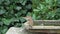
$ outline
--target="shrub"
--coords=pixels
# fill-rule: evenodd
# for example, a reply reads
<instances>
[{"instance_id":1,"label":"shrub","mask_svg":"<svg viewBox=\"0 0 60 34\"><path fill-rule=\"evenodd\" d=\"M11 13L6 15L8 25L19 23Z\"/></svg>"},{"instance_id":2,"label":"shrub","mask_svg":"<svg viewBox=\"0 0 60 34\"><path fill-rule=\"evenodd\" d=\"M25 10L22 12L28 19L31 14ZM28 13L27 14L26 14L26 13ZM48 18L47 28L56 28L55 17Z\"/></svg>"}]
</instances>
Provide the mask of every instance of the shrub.
<instances>
[{"instance_id":1,"label":"shrub","mask_svg":"<svg viewBox=\"0 0 60 34\"><path fill-rule=\"evenodd\" d=\"M31 15L33 19L42 20L60 20L60 0L37 0L39 1L36 0L31 1L33 2L33 13L32 11Z\"/></svg>"},{"instance_id":2,"label":"shrub","mask_svg":"<svg viewBox=\"0 0 60 34\"><path fill-rule=\"evenodd\" d=\"M26 22L27 21L23 18L21 18L26 16L29 11L30 13L32 9L31 6L32 3L31 0L0 0L0 34L5 34L6 32L9 28L14 26L15 27L21 27L22 23Z\"/></svg>"}]
</instances>

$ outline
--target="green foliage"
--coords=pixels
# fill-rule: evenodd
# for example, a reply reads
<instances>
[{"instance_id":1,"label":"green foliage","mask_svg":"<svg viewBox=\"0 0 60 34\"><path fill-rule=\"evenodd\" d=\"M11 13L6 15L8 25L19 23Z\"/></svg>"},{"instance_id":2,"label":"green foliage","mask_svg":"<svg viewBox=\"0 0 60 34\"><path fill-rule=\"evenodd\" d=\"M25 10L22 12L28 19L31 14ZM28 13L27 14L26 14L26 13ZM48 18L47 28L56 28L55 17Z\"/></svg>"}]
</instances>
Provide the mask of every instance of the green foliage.
<instances>
[{"instance_id":1,"label":"green foliage","mask_svg":"<svg viewBox=\"0 0 60 34\"><path fill-rule=\"evenodd\" d=\"M31 0L0 0L0 34L5 34L7 30L11 27L21 27L23 25L21 24L27 21L23 18L21 18L26 16L29 11L30 13L31 7L31 3L32 5Z\"/></svg>"},{"instance_id":2,"label":"green foliage","mask_svg":"<svg viewBox=\"0 0 60 34\"><path fill-rule=\"evenodd\" d=\"M33 19L35 19L35 20L60 20L60 0L32 0L32 2L31 2L31 0L0 0L0 34L5 34L7 30L11 27L15 26L14 27L21 27L22 26L22 23L26 22L26 20L23 18L21 18L26 16L32 16ZM30 13L32 9L33 8L33 12L32 13ZM33 7L31 8L31 7ZM32 3L33 3L33 4Z\"/></svg>"},{"instance_id":3,"label":"green foliage","mask_svg":"<svg viewBox=\"0 0 60 34\"><path fill-rule=\"evenodd\" d=\"M33 13L30 13L33 15L31 15L33 19L44 20L59 20L60 18L60 0L32 0L33 4Z\"/></svg>"}]
</instances>

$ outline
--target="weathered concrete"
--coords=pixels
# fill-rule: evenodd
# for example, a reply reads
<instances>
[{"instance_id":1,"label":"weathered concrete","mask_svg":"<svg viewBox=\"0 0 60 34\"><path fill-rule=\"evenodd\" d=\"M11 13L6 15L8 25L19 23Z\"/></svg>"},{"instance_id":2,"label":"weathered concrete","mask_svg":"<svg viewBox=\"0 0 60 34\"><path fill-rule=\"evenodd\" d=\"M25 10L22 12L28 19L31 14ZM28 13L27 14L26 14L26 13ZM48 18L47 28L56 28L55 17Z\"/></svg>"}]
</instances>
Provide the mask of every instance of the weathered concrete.
<instances>
[{"instance_id":1,"label":"weathered concrete","mask_svg":"<svg viewBox=\"0 0 60 34\"><path fill-rule=\"evenodd\" d=\"M6 34L28 34L28 32L23 28L21 28L11 27L7 32Z\"/></svg>"},{"instance_id":2,"label":"weathered concrete","mask_svg":"<svg viewBox=\"0 0 60 34\"><path fill-rule=\"evenodd\" d=\"M42 33L34 32L30 32L27 30L23 28L21 28L11 27L7 32L6 34L45 34L47 33Z\"/></svg>"}]
</instances>

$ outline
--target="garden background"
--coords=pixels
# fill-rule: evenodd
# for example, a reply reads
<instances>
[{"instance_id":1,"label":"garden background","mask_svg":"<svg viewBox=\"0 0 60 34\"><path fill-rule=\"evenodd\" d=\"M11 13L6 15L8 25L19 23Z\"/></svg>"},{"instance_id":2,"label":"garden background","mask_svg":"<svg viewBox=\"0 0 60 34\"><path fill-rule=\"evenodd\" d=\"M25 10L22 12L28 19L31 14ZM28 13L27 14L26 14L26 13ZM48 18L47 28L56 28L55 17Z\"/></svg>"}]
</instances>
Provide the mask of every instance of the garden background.
<instances>
[{"instance_id":1,"label":"garden background","mask_svg":"<svg viewBox=\"0 0 60 34\"><path fill-rule=\"evenodd\" d=\"M23 23L24 23L27 21L23 18L21 17L31 16L33 20L60 20L60 0L0 0L0 34L5 34L7 30L11 27L21 27Z\"/></svg>"}]
</instances>

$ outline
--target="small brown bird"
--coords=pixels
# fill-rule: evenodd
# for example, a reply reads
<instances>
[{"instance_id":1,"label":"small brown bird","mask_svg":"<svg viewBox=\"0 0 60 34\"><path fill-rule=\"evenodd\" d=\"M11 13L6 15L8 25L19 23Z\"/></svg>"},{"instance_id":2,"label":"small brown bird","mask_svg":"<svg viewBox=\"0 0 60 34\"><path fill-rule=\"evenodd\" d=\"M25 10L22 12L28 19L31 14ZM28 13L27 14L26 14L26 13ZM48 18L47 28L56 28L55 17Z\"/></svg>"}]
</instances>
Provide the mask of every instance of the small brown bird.
<instances>
[{"instance_id":1,"label":"small brown bird","mask_svg":"<svg viewBox=\"0 0 60 34\"><path fill-rule=\"evenodd\" d=\"M24 24L26 28L27 29L32 28L33 22L32 18L30 16L24 17L27 21L28 22L24 23Z\"/></svg>"}]
</instances>

